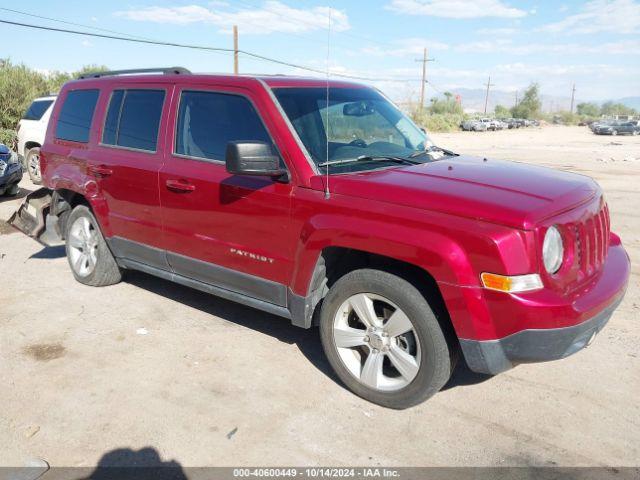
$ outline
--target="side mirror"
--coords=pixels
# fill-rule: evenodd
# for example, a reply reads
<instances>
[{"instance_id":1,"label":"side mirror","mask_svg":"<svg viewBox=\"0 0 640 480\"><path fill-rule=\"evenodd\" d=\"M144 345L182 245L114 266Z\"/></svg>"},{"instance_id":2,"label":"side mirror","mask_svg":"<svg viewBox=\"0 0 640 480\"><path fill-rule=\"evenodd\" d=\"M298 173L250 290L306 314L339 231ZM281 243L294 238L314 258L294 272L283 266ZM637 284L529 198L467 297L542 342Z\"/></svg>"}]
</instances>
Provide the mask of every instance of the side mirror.
<instances>
[{"instance_id":1,"label":"side mirror","mask_svg":"<svg viewBox=\"0 0 640 480\"><path fill-rule=\"evenodd\" d=\"M280 167L280 157L274 153L271 145L265 142L251 141L232 141L227 144L225 157L226 169L230 174L260 176L281 177L287 174L286 170Z\"/></svg>"}]
</instances>

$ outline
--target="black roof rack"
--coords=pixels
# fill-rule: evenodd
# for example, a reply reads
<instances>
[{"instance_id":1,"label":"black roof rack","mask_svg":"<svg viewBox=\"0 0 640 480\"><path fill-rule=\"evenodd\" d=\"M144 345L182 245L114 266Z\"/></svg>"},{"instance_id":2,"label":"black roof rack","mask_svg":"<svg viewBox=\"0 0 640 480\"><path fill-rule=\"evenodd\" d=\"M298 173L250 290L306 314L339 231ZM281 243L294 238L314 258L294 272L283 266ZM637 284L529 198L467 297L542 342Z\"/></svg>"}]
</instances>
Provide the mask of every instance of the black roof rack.
<instances>
[{"instance_id":1,"label":"black roof rack","mask_svg":"<svg viewBox=\"0 0 640 480\"><path fill-rule=\"evenodd\" d=\"M162 67L160 68L132 69L128 70L118 70L110 71L92 72L86 73L80 76L79 79L98 78L106 76L112 76L132 74L152 73L173 74L192 74L188 69L181 67Z\"/></svg>"}]
</instances>

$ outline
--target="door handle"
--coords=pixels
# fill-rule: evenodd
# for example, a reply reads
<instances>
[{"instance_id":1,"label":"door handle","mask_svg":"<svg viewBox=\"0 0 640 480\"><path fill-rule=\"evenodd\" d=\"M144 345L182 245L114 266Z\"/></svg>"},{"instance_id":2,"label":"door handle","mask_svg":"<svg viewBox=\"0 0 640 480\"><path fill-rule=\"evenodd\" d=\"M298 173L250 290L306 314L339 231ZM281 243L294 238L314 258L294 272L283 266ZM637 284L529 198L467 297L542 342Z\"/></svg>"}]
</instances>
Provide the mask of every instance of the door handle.
<instances>
[{"instance_id":1,"label":"door handle","mask_svg":"<svg viewBox=\"0 0 640 480\"><path fill-rule=\"evenodd\" d=\"M91 165L87 166L87 168L88 172L92 175L98 177L107 177L113 174L113 170L104 165Z\"/></svg>"},{"instance_id":2,"label":"door handle","mask_svg":"<svg viewBox=\"0 0 640 480\"><path fill-rule=\"evenodd\" d=\"M165 181L168 189L179 192L183 192L187 193L195 190L195 185L184 180L169 179Z\"/></svg>"}]
</instances>

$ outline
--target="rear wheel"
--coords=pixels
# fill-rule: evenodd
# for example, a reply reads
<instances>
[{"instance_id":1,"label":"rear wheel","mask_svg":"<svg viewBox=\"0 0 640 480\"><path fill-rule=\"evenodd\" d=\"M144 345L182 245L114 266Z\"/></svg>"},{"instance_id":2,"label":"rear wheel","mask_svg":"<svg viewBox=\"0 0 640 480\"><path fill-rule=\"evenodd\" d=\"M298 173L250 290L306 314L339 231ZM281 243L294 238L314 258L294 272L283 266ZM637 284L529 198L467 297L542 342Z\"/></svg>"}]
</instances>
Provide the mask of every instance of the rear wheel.
<instances>
[{"instance_id":1,"label":"rear wheel","mask_svg":"<svg viewBox=\"0 0 640 480\"><path fill-rule=\"evenodd\" d=\"M344 276L333 285L322 304L320 326L323 348L334 371L350 390L369 401L391 408L402 409L418 404L438 392L449 379L453 366L446 339L434 314L424 297L412 284L394 275L376 270L364 269L352 272Z\"/></svg>"},{"instance_id":2,"label":"rear wheel","mask_svg":"<svg viewBox=\"0 0 640 480\"><path fill-rule=\"evenodd\" d=\"M74 208L67 221L66 242L66 251L68 260L74 276L80 283L93 286L105 286L117 283L121 280L121 272L99 229L98 224L90 209L83 205Z\"/></svg>"},{"instance_id":3,"label":"rear wheel","mask_svg":"<svg viewBox=\"0 0 640 480\"><path fill-rule=\"evenodd\" d=\"M40 162L40 148L34 147L27 152L26 160L27 170L30 178L33 183L38 185L42 182Z\"/></svg>"}]
</instances>

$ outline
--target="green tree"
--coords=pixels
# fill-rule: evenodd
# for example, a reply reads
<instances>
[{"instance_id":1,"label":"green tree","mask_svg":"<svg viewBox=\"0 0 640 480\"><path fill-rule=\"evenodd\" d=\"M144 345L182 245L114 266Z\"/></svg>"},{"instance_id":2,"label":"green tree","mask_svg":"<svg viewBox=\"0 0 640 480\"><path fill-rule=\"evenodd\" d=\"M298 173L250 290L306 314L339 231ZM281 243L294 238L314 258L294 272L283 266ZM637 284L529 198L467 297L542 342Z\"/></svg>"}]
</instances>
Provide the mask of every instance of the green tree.
<instances>
[{"instance_id":1,"label":"green tree","mask_svg":"<svg viewBox=\"0 0 640 480\"><path fill-rule=\"evenodd\" d=\"M609 101L602 104L600 111L601 114L610 116L617 115L635 115L637 112L632 108L628 107L623 104Z\"/></svg>"},{"instance_id":2,"label":"green tree","mask_svg":"<svg viewBox=\"0 0 640 480\"><path fill-rule=\"evenodd\" d=\"M57 71L45 73L31 69L22 64L18 65L12 63L10 59L0 59L0 142L15 146L15 130L18 122L32 101L39 96L57 93L64 83L87 72L108 70L106 66L92 65L84 66L79 71L71 73Z\"/></svg>"},{"instance_id":3,"label":"green tree","mask_svg":"<svg viewBox=\"0 0 640 480\"><path fill-rule=\"evenodd\" d=\"M540 117L541 103L539 89L539 85L536 83L532 83L526 90L522 99L519 104L511 109L511 113L513 117L517 118L532 119Z\"/></svg>"},{"instance_id":4,"label":"green tree","mask_svg":"<svg viewBox=\"0 0 640 480\"><path fill-rule=\"evenodd\" d=\"M506 107L502 105L496 105L494 112L497 119L498 118L505 118L510 116L510 110Z\"/></svg>"},{"instance_id":5,"label":"green tree","mask_svg":"<svg viewBox=\"0 0 640 480\"><path fill-rule=\"evenodd\" d=\"M449 114L462 115L463 111L462 106L455 99L452 93L448 92L443 93L445 99L437 98L435 97L431 99L431 104L429 108L429 113L434 114Z\"/></svg>"},{"instance_id":6,"label":"green tree","mask_svg":"<svg viewBox=\"0 0 640 480\"><path fill-rule=\"evenodd\" d=\"M1 59L0 64L0 143L5 143L11 146L15 145L15 127L33 98L44 95L48 92L46 81L43 74L30 69L23 65L15 65L8 59Z\"/></svg>"},{"instance_id":7,"label":"green tree","mask_svg":"<svg viewBox=\"0 0 640 480\"><path fill-rule=\"evenodd\" d=\"M600 107L596 103L590 102L584 102L580 103L576 106L576 113L583 116L593 118L600 116Z\"/></svg>"}]
</instances>

